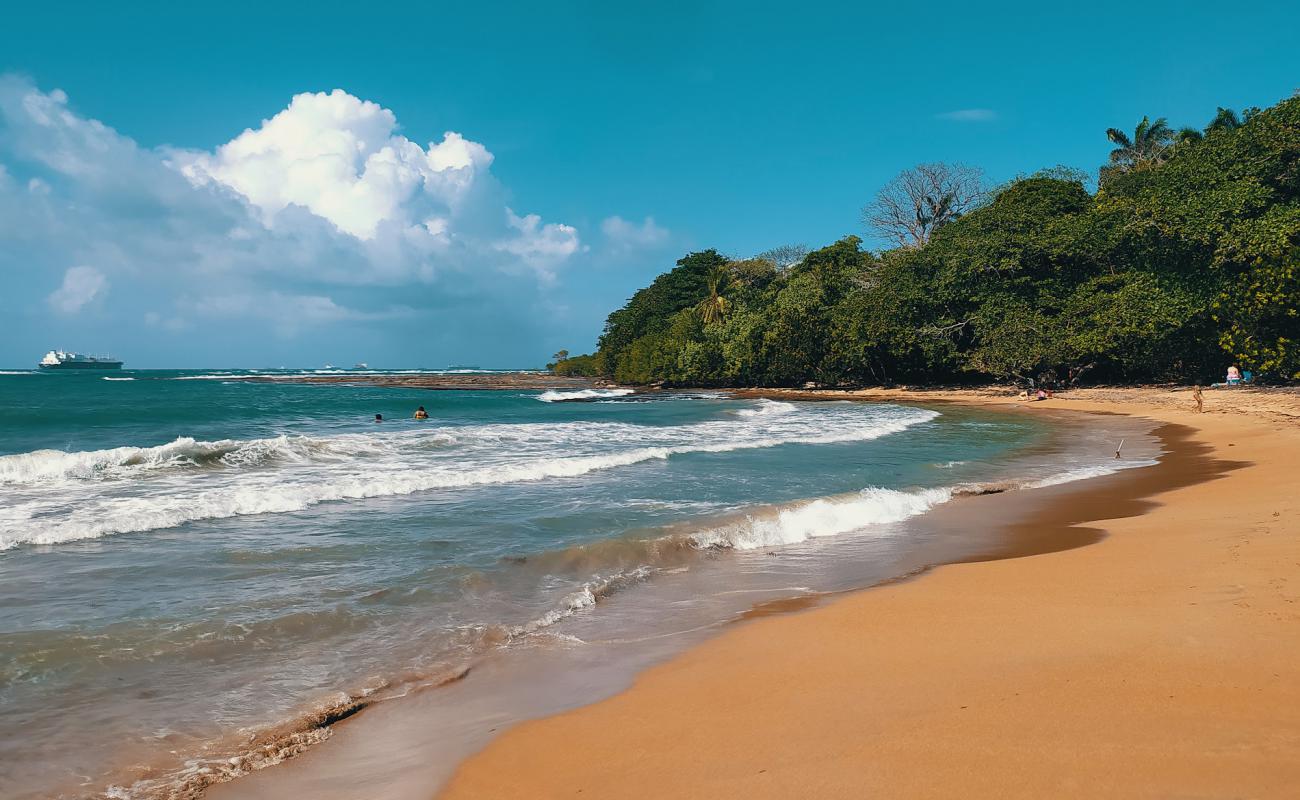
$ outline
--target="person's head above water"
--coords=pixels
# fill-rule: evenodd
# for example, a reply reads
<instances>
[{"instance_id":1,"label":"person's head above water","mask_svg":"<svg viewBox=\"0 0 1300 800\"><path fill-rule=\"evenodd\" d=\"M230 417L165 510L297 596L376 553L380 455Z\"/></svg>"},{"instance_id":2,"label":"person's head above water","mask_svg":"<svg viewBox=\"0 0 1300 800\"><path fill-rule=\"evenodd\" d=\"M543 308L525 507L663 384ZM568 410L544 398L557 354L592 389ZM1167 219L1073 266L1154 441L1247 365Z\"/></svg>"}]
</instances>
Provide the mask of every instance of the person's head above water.
<instances>
[{"instance_id":1,"label":"person's head above water","mask_svg":"<svg viewBox=\"0 0 1300 800\"><path fill-rule=\"evenodd\" d=\"M418 412L425 412L425 408L423 406L419 406L417 409Z\"/></svg>"},{"instance_id":2,"label":"person's head above water","mask_svg":"<svg viewBox=\"0 0 1300 800\"><path fill-rule=\"evenodd\" d=\"M376 415L375 413L375 421L378 422L384 421L383 420L382 414L377 413Z\"/></svg>"}]
</instances>

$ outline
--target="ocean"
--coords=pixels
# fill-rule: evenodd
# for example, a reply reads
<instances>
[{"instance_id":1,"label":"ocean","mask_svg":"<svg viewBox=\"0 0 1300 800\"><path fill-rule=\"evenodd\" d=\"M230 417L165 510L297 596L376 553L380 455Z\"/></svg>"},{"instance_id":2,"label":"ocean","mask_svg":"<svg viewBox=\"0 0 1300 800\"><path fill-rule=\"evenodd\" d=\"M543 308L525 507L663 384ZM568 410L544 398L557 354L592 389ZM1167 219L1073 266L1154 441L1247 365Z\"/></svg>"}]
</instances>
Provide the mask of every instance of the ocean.
<instances>
[{"instance_id":1,"label":"ocean","mask_svg":"<svg viewBox=\"0 0 1300 800\"><path fill-rule=\"evenodd\" d=\"M331 735L326 724L373 703L453 681L480 665L531 652L596 653L604 643L650 642L627 669L749 613L761 602L870 585L961 554L964 536L926 530L928 513L982 492L1058 485L1148 463L1158 453L1154 440L1118 419L1065 428L1028 414L876 403L737 399L720 392L462 391L239 380L253 373L231 370L52 374L0 371L0 719L0 786L5 797L157 797L227 779L295 754ZM1115 442L1123 436L1133 457L1114 461ZM431 419L411 418L421 404Z\"/></svg>"}]
</instances>

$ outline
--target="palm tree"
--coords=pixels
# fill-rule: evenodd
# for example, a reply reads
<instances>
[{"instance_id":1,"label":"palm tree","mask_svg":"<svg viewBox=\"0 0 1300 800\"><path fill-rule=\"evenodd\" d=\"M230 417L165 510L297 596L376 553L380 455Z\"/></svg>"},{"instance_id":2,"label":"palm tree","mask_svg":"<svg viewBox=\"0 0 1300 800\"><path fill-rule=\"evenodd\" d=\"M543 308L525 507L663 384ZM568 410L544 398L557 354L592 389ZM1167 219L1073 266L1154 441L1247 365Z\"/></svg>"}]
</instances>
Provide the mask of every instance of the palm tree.
<instances>
[{"instance_id":1,"label":"palm tree","mask_svg":"<svg viewBox=\"0 0 1300 800\"><path fill-rule=\"evenodd\" d=\"M1112 165L1123 170L1139 168L1158 163L1164 159L1174 136L1164 117L1152 122L1145 115L1136 128L1132 137L1117 128L1111 128L1106 131L1107 139L1119 146L1110 153L1110 160Z\"/></svg>"},{"instance_id":2,"label":"palm tree","mask_svg":"<svg viewBox=\"0 0 1300 800\"><path fill-rule=\"evenodd\" d=\"M1204 139L1204 134L1195 128L1191 127L1184 127L1179 130L1175 136L1175 144L1180 145L1192 142L1198 142Z\"/></svg>"},{"instance_id":3,"label":"palm tree","mask_svg":"<svg viewBox=\"0 0 1300 800\"><path fill-rule=\"evenodd\" d=\"M1218 107L1216 115L1205 129L1206 134L1218 131L1231 131L1240 128L1244 123L1243 121L1234 110L1221 107Z\"/></svg>"},{"instance_id":4,"label":"palm tree","mask_svg":"<svg viewBox=\"0 0 1300 800\"><path fill-rule=\"evenodd\" d=\"M710 325L723 321L730 310L731 302L723 295L730 283L730 273L725 266L719 266L713 270L708 280L708 296L695 306L695 310L705 324Z\"/></svg>"}]
</instances>

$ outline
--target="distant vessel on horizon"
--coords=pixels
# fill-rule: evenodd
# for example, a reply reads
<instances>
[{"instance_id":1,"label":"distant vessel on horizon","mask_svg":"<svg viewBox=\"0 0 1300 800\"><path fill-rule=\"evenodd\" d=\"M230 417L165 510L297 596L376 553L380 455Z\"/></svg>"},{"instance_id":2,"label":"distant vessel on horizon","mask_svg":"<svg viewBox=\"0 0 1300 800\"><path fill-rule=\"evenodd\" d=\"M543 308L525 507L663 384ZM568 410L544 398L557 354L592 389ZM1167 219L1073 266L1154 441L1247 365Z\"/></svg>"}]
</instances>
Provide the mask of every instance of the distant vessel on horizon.
<instances>
[{"instance_id":1,"label":"distant vessel on horizon","mask_svg":"<svg viewBox=\"0 0 1300 800\"><path fill-rule=\"evenodd\" d=\"M122 368L123 362L112 357L92 356L61 350L50 350L41 360L38 365L41 370L116 370Z\"/></svg>"}]
</instances>

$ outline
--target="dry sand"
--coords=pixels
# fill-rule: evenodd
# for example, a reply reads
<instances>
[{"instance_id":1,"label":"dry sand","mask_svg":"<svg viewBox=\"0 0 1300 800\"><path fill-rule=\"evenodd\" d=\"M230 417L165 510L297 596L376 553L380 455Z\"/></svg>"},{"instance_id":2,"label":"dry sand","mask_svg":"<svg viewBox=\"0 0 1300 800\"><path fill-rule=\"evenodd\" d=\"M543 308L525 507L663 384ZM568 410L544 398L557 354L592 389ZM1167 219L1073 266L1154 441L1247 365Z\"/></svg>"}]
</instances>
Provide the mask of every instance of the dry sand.
<instances>
[{"instance_id":1,"label":"dry sand","mask_svg":"<svg viewBox=\"0 0 1300 800\"><path fill-rule=\"evenodd\" d=\"M1171 423L1160 431L1173 450L1164 464L1131 477L1108 478L1033 522L1034 534L1096 538L1077 527L1085 519L1108 536L1079 549L941 567L916 580L863 591L806 612L755 619L642 675L631 689L596 705L516 726L463 765L440 796L444 798L649 798L1078 797L1227 798L1300 796L1300 498L1300 396L1288 391L1206 390L1205 414L1192 414L1190 392L1154 389L1077 391L1050 401L1015 405L1024 414L1048 407L1133 414ZM1004 392L854 392L870 399L1015 404Z\"/></svg>"}]
</instances>

